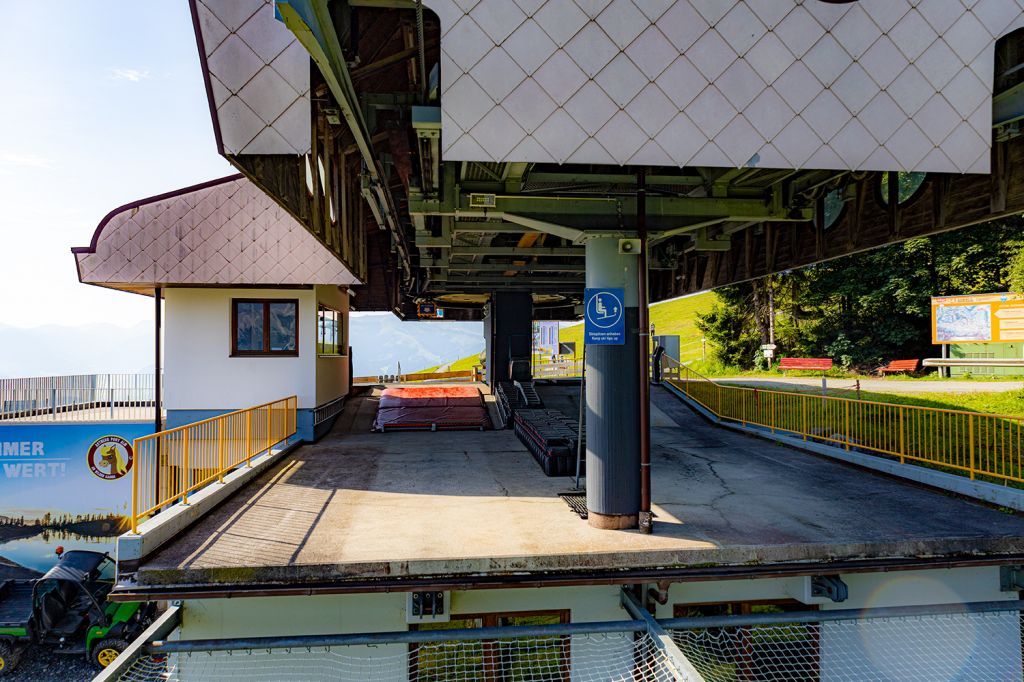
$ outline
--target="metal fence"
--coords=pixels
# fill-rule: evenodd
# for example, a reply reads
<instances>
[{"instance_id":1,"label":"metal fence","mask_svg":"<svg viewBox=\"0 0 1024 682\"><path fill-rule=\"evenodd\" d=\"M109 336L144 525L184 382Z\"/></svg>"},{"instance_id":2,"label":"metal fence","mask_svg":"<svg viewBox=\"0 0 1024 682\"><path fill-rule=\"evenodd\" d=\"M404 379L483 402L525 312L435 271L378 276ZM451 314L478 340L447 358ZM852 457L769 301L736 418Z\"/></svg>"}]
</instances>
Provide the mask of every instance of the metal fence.
<instances>
[{"instance_id":1,"label":"metal fence","mask_svg":"<svg viewBox=\"0 0 1024 682\"><path fill-rule=\"evenodd\" d=\"M77 422L145 420L153 417L155 399L155 377L151 374L92 374L0 379L0 421L73 421Z\"/></svg>"},{"instance_id":2,"label":"metal fence","mask_svg":"<svg viewBox=\"0 0 1024 682\"><path fill-rule=\"evenodd\" d=\"M919 682L1021 680L1022 672L1021 600L999 602L668 618L656 620L632 602L633 621L378 633L223 640L173 640L173 635L149 638L134 646L101 679L139 682L335 680L370 682L465 682L481 680L516 682L810 682Z\"/></svg>"},{"instance_id":3,"label":"metal fence","mask_svg":"<svg viewBox=\"0 0 1024 682\"><path fill-rule=\"evenodd\" d=\"M1022 680L1022 639L1021 616L1015 601L975 605L887 608L859 611L828 611L662 621L679 648L708 682L800 682L823 679L832 682L918 682Z\"/></svg>"},{"instance_id":4,"label":"metal fence","mask_svg":"<svg viewBox=\"0 0 1024 682\"><path fill-rule=\"evenodd\" d=\"M433 381L482 381L482 368L471 368L471 369L437 372L428 372L397 374L384 374L373 376L362 376L353 378L353 384L376 384Z\"/></svg>"},{"instance_id":5,"label":"metal fence","mask_svg":"<svg viewBox=\"0 0 1024 682\"><path fill-rule=\"evenodd\" d=\"M532 369L534 379L561 378L581 378L583 371L583 360L560 360L553 362L539 362L535 364Z\"/></svg>"},{"instance_id":6,"label":"metal fence","mask_svg":"<svg viewBox=\"0 0 1024 682\"><path fill-rule=\"evenodd\" d=\"M131 532L137 532L140 520L175 502L187 502L190 494L215 481L223 481L225 474L242 465L250 465L253 458L296 434L297 397L293 396L272 402L219 416L139 438L134 441L135 464L132 468Z\"/></svg>"},{"instance_id":7,"label":"metal fence","mask_svg":"<svg viewBox=\"0 0 1024 682\"><path fill-rule=\"evenodd\" d=\"M727 385L714 382L670 358L663 358L662 376L687 397L722 419L798 435L805 440L816 440L849 449L888 456L904 463L910 462L999 484L1024 484L1024 417L959 411Z\"/></svg>"}]
</instances>

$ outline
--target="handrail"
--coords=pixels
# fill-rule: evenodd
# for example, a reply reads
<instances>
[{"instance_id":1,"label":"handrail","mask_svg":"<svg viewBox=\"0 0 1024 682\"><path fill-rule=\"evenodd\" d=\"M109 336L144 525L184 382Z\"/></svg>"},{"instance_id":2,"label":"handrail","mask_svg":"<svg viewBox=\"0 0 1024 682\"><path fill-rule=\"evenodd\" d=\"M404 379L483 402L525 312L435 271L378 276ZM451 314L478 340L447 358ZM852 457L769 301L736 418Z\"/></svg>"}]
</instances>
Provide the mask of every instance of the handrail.
<instances>
[{"instance_id":1,"label":"handrail","mask_svg":"<svg viewBox=\"0 0 1024 682\"><path fill-rule=\"evenodd\" d=\"M687 398L699 404L720 419L792 434L841 447L897 459L902 465L908 462L1007 485L1024 483L1024 416L978 413L961 410L938 408L728 385L713 381L671 358L663 358L663 377Z\"/></svg>"},{"instance_id":2,"label":"handrail","mask_svg":"<svg viewBox=\"0 0 1024 682\"><path fill-rule=\"evenodd\" d=\"M147 420L152 418L156 399L155 378L153 374L105 373L101 374L11 378L0 379L0 420L82 422Z\"/></svg>"},{"instance_id":3,"label":"handrail","mask_svg":"<svg viewBox=\"0 0 1024 682\"><path fill-rule=\"evenodd\" d=\"M131 532L137 534L139 521L178 501L188 504L188 495L215 481L223 482L224 474L242 465L250 466L253 458L295 435L297 428L297 396L292 396L152 434L135 439L132 473Z\"/></svg>"}]
</instances>

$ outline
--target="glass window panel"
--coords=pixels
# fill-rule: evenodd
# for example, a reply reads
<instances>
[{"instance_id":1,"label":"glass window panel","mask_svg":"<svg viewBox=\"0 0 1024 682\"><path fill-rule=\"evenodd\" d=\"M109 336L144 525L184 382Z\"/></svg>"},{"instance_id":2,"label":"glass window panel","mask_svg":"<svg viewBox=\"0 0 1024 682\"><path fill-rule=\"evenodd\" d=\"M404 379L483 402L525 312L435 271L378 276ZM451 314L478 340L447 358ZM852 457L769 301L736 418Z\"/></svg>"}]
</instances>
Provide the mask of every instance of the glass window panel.
<instances>
[{"instance_id":1,"label":"glass window panel","mask_svg":"<svg viewBox=\"0 0 1024 682\"><path fill-rule=\"evenodd\" d=\"M258 352L263 351L264 321L263 317L264 307L261 302L236 302L236 335L237 341L236 350L244 352Z\"/></svg>"},{"instance_id":2,"label":"glass window panel","mask_svg":"<svg viewBox=\"0 0 1024 682\"><path fill-rule=\"evenodd\" d=\"M839 219L842 213L844 207L843 194L842 190L837 189L826 194L823 200L824 218L824 222L823 229L827 229L833 226Z\"/></svg>"},{"instance_id":3,"label":"glass window panel","mask_svg":"<svg viewBox=\"0 0 1024 682\"><path fill-rule=\"evenodd\" d=\"M296 350L297 312L297 305L292 302L270 302L269 310L270 352L287 352Z\"/></svg>"},{"instance_id":4,"label":"glass window panel","mask_svg":"<svg viewBox=\"0 0 1024 682\"><path fill-rule=\"evenodd\" d=\"M927 173L923 172L901 172L897 172L898 192L898 203L903 204L913 196L925 181ZM892 174L889 172L883 172L881 176L880 185L881 196L883 203L888 204L889 180Z\"/></svg>"},{"instance_id":5,"label":"glass window panel","mask_svg":"<svg viewBox=\"0 0 1024 682\"><path fill-rule=\"evenodd\" d=\"M337 311L321 306L318 310L318 351L320 354L329 355L339 354L339 329L338 322L340 315Z\"/></svg>"}]
</instances>

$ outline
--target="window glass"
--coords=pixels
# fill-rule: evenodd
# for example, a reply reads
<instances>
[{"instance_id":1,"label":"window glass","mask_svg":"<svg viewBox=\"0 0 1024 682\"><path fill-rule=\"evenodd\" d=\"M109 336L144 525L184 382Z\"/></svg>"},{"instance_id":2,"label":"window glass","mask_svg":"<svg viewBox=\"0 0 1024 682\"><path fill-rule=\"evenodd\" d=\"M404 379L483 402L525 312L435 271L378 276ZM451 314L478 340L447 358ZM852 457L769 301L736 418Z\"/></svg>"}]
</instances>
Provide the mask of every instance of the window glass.
<instances>
[{"instance_id":1,"label":"window glass","mask_svg":"<svg viewBox=\"0 0 1024 682\"><path fill-rule=\"evenodd\" d=\"M342 354L342 344L340 336L340 329L341 313L325 306L318 306L318 353L325 355L335 355Z\"/></svg>"},{"instance_id":2,"label":"window glass","mask_svg":"<svg viewBox=\"0 0 1024 682\"><path fill-rule=\"evenodd\" d=\"M297 308L296 304L292 302L270 302L269 307L269 340L271 352L295 351L296 347L296 338Z\"/></svg>"},{"instance_id":3,"label":"window glass","mask_svg":"<svg viewBox=\"0 0 1024 682\"><path fill-rule=\"evenodd\" d=\"M531 638L527 647L513 640L456 641L414 645L409 678L424 682L440 682L453 679L525 680L532 682L563 682L570 677L570 638L561 636ZM450 623L422 624L417 627L421 630L436 630L534 625L548 625L568 622L567 613L549 612L526 615L518 614L491 614L453 618Z\"/></svg>"},{"instance_id":4,"label":"window glass","mask_svg":"<svg viewBox=\"0 0 1024 682\"><path fill-rule=\"evenodd\" d=\"M839 220L844 207L843 190L837 189L827 193L823 199L824 224L822 229L827 229L833 226Z\"/></svg>"},{"instance_id":5,"label":"window glass","mask_svg":"<svg viewBox=\"0 0 1024 682\"><path fill-rule=\"evenodd\" d=\"M264 307L262 302L236 302L237 341L236 350L246 352L258 352L263 351L264 331Z\"/></svg>"},{"instance_id":6,"label":"window glass","mask_svg":"<svg viewBox=\"0 0 1024 682\"><path fill-rule=\"evenodd\" d=\"M296 355L298 351L298 303L294 300L254 300L236 299L232 301L234 324L232 354L249 355Z\"/></svg>"},{"instance_id":7,"label":"window glass","mask_svg":"<svg viewBox=\"0 0 1024 682\"><path fill-rule=\"evenodd\" d=\"M911 199L924 182L927 174L923 172L901 172L897 172L898 192L898 203L901 205ZM880 185L881 199L884 204L888 204L889 181L892 173L884 171L881 175Z\"/></svg>"}]
</instances>

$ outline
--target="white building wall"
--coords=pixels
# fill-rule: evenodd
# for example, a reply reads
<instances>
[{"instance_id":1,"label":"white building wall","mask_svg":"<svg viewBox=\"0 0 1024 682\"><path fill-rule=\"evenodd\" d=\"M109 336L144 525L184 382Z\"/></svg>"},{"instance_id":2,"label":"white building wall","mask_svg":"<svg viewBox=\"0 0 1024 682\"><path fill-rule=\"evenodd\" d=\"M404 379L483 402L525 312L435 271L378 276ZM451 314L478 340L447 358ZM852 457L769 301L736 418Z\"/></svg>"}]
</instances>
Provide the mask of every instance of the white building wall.
<instances>
[{"instance_id":1,"label":"white building wall","mask_svg":"<svg viewBox=\"0 0 1024 682\"><path fill-rule=\"evenodd\" d=\"M820 632L821 680L887 679L931 681L961 679L963 671L974 670L969 679L1021 680L1020 620L1015 613L985 615L983 632L977 617L955 615L902 621L824 624ZM405 594L377 594L199 600L185 602L181 639L227 638L404 631L409 628L405 619ZM817 600L822 610L1009 600L1017 600L1017 592L1000 592L997 567L842 575L850 590L849 600L838 604ZM620 603L618 586L592 586L464 591L451 594L451 616L569 609L572 623L629 620ZM369 647L336 647L319 655L260 654L259 665L272 666L282 679L305 679L312 668L332 679L353 679L358 659L373 659L373 666L360 668L362 674L372 670L375 679L408 680L408 647L404 644ZM671 618L674 605L791 599L803 594L803 577L678 583L670 587L668 604L657 607L657 618ZM572 637L572 679L610 679L630 671L609 669L609 660L631 661L631 636L599 635L589 642ZM252 665L254 659L240 656L212 660L195 658L196 673L228 672L232 666ZM907 661L913 661L913 673L907 676ZM983 669L988 677L977 675Z\"/></svg>"},{"instance_id":2,"label":"white building wall","mask_svg":"<svg viewBox=\"0 0 1024 682\"><path fill-rule=\"evenodd\" d=\"M299 410L316 407L316 294L313 289L251 289L171 288L165 290L165 408L169 411L235 410L297 394ZM231 357L231 302L233 298L299 299L299 355L295 357Z\"/></svg>"}]
</instances>

